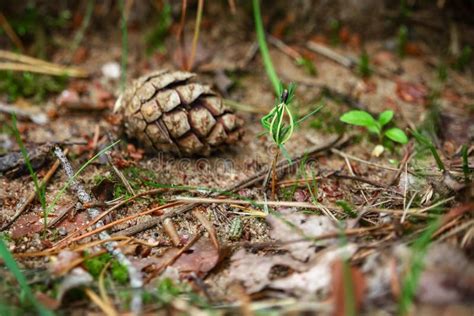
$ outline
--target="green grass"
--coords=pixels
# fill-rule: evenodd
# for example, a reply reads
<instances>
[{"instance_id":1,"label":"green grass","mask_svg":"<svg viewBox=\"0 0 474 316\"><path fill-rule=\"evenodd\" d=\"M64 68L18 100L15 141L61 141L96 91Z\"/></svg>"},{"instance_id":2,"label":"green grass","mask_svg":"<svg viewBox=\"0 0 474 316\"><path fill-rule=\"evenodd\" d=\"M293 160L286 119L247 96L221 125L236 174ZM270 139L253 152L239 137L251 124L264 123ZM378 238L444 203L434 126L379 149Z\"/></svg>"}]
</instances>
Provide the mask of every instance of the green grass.
<instances>
[{"instance_id":1,"label":"green grass","mask_svg":"<svg viewBox=\"0 0 474 316\"><path fill-rule=\"evenodd\" d=\"M94 7L95 0L88 0L87 2L86 11L83 19L79 29L78 30L75 35L71 46L70 47L71 52L75 52L81 43L84 37L85 32L89 26Z\"/></svg>"},{"instance_id":2,"label":"green grass","mask_svg":"<svg viewBox=\"0 0 474 316\"><path fill-rule=\"evenodd\" d=\"M48 95L61 92L66 86L68 80L68 76L52 76L39 74L35 74L28 72L17 72L2 70L0 73L0 94L6 95L9 102L13 102L19 98L31 98L34 102L39 103L43 102Z\"/></svg>"},{"instance_id":3,"label":"green grass","mask_svg":"<svg viewBox=\"0 0 474 316\"><path fill-rule=\"evenodd\" d=\"M402 282L401 296L398 305L398 315L407 315L413 303L421 274L423 272L425 256L430 245L432 236L441 225L441 219L439 218L429 224L426 230L421 235L412 245L412 256L409 269L408 269L407 273Z\"/></svg>"},{"instance_id":4,"label":"green grass","mask_svg":"<svg viewBox=\"0 0 474 316\"><path fill-rule=\"evenodd\" d=\"M121 39L122 43L121 62L121 77L120 86L122 93L126 87L127 75L127 70L128 48L128 36L127 23L125 9L125 0L120 0L119 3L121 15Z\"/></svg>"},{"instance_id":5,"label":"green grass","mask_svg":"<svg viewBox=\"0 0 474 316\"><path fill-rule=\"evenodd\" d=\"M150 54L157 50L161 52L165 51L164 41L169 32L171 26L173 21L171 5L166 0L163 5L162 9L157 15L155 24L153 28L147 33L145 37L145 41L147 45L147 53Z\"/></svg>"},{"instance_id":6,"label":"green grass","mask_svg":"<svg viewBox=\"0 0 474 316\"><path fill-rule=\"evenodd\" d=\"M359 61L357 66L357 70L359 75L364 78L368 78L370 77L372 73L372 69L370 65L370 58L367 52L365 51L363 51L359 58Z\"/></svg>"},{"instance_id":7,"label":"green grass","mask_svg":"<svg viewBox=\"0 0 474 316\"><path fill-rule=\"evenodd\" d=\"M3 238L0 238L0 255L9 271L13 274L20 286L20 292L21 290L20 299L23 295L27 300L27 302L33 305L39 315L43 316L47 316L54 315L54 313L45 308L43 305L38 302L31 289L28 283L26 278L21 271L15 260L4 242ZM11 309L5 306L0 306L0 312L3 309ZM22 302L23 305L26 302Z\"/></svg>"},{"instance_id":8,"label":"green grass","mask_svg":"<svg viewBox=\"0 0 474 316\"><path fill-rule=\"evenodd\" d=\"M400 58L406 57L405 56L406 52L406 48L408 41L408 29L405 25L401 25L398 31L397 36L397 52Z\"/></svg>"},{"instance_id":9,"label":"green grass","mask_svg":"<svg viewBox=\"0 0 474 316\"><path fill-rule=\"evenodd\" d=\"M47 208L46 214L48 214L53 211L53 209L56 204L61 196L83 170L99 157L114 146L120 142L120 140L117 140L117 141L109 145L103 149L85 163L79 168L73 176L69 179L68 180L61 189L55 196L52 202Z\"/></svg>"},{"instance_id":10,"label":"green grass","mask_svg":"<svg viewBox=\"0 0 474 316\"><path fill-rule=\"evenodd\" d=\"M12 117L12 122L11 129L20 148L21 153L25 161L25 163L34 183L35 191L41 204L41 205L45 219L47 215L46 211L47 209L46 207L45 186L40 184L38 177L32 166L28 153L21 138L21 136L17 126L17 120L15 115L13 113Z\"/></svg>"},{"instance_id":11,"label":"green grass","mask_svg":"<svg viewBox=\"0 0 474 316\"><path fill-rule=\"evenodd\" d=\"M439 155L434 144L433 143L430 139L419 132L415 130L412 130L412 134L420 145L424 146L425 148L429 149L435 160L439 170L444 171L446 170L444 164Z\"/></svg>"},{"instance_id":12,"label":"green grass","mask_svg":"<svg viewBox=\"0 0 474 316\"><path fill-rule=\"evenodd\" d=\"M255 25L256 27L257 39L262 57L267 74L271 82L277 96L279 96L281 92L281 82L274 68L269 52L267 44L261 15L260 4L260 0L253 0L253 9Z\"/></svg>"},{"instance_id":13,"label":"green grass","mask_svg":"<svg viewBox=\"0 0 474 316\"><path fill-rule=\"evenodd\" d=\"M468 157L468 147L467 145L463 145L461 152L462 156L462 167L464 175L465 181L467 183L468 183L470 179L470 171Z\"/></svg>"}]
</instances>

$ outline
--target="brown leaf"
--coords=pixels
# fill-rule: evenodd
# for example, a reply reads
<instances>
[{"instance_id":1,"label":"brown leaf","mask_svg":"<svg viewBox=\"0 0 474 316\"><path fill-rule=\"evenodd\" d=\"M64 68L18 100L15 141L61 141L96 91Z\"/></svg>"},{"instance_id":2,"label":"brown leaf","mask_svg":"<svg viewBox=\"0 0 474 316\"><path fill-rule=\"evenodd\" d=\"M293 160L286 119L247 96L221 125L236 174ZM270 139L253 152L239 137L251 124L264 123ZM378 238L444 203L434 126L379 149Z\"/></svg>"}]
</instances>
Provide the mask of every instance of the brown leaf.
<instances>
[{"instance_id":1,"label":"brown leaf","mask_svg":"<svg viewBox=\"0 0 474 316\"><path fill-rule=\"evenodd\" d=\"M281 212L281 217L271 215L267 216L267 221L272 227L270 235L273 239L284 242L287 242L301 239L306 236L316 237L320 235L337 231L330 219L325 216L317 216L298 213L293 209L286 210L282 209ZM312 241L302 241L304 242L290 243L282 247L289 251L294 258L303 262L309 260L315 253ZM321 241L320 245L325 245L334 242L330 240L328 241Z\"/></svg>"},{"instance_id":2,"label":"brown leaf","mask_svg":"<svg viewBox=\"0 0 474 316\"><path fill-rule=\"evenodd\" d=\"M185 275L195 273L202 278L204 276L216 266L220 258L218 250L214 246L211 240L207 238L200 238L190 249L190 250L182 254L171 266L179 271L181 275ZM153 265L156 270L160 269L162 265L166 264L171 258L175 257L180 250L179 248L171 248L165 252L161 257L153 257L151 256L137 260L134 260L137 267L140 269Z\"/></svg>"},{"instance_id":3,"label":"brown leaf","mask_svg":"<svg viewBox=\"0 0 474 316\"><path fill-rule=\"evenodd\" d=\"M12 239L17 239L21 238L25 236L30 236L41 231L44 227L41 216L34 213L27 213L19 218L17 221L12 224L11 235Z\"/></svg>"},{"instance_id":4,"label":"brown leaf","mask_svg":"<svg viewBox=\"0 0 474 316\"><path fill-rule=\"evenodd\" d=\"M427 98L428 92L427 88L424 85L407 82L402 81L398 80L396 84L396 92L400 99L406 102L421 105L425 104Z\"/></svg>"}]
</instances>

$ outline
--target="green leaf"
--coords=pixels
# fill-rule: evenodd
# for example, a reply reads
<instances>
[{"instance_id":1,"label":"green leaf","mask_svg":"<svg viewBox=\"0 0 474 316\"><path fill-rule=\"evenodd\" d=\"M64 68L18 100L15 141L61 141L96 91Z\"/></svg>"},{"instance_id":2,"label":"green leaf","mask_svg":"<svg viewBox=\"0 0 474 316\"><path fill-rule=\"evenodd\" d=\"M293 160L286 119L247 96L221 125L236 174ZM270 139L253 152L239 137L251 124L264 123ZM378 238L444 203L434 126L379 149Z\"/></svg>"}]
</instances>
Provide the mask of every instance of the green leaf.
<instances>
[{"instance_id":1,"label":"green leaf","mask_svg":"<svg viewBox=\"0 0 474 316\"><path fill-rule=\"evenodd\" d=\"M345 123L358 126L363 126L368 128L371 127L377 127L377 123L373 117L368 113L364 111L360 111L354 110L356 111L350 111L344 114L340 117L340 120Z\"/></svg>"},{"instance_id":2,"label":"green leaf","mask_svg":"<svg viewBox=\"0 0 474 316\"><path fill-rule=\"evenodd\" d=\"M408 141L408 139L406 135L401 129L397 128L392 128L390 129L389 129L384 133L386 137L387 137L393 141L403 144L406 144Z\"/></svg>"},{"instance_id":3,"label":"green leaf","mask_svg":"<svg viewBox=\"0 0 474 316\"><path fill-rule=\"evenodd\" d=\"M371 132L375 134L380 135L380 127L379 129L378 125L374 125L372 126L367 126L367 129Z\"/></svg>"},{"instance_id":4,"label":"green leaf","mask_svg":"<svg viewBox=\"0 0 474 316\"><path fill-rule=\"evenodd\" d=\"M382 126L384 126L389 123L392 119L394 115L394 112L390 110L382 112L379 116L378 121L381 125Z\"/></svg>"}]
</instances>

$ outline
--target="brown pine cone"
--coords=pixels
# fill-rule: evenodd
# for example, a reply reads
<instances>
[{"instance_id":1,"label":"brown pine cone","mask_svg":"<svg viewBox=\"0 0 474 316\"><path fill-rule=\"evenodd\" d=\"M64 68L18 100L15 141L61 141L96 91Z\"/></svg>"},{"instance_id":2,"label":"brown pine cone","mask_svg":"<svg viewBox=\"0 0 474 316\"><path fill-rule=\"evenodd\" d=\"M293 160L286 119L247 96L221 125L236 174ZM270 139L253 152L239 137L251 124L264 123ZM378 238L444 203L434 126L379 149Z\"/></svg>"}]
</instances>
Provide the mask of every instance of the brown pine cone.
<instances>
[{"instance_id":1,"label":"brown pine cone","mask_svg":"<svg viewBox=\"0 0 474 316\"><path fill-rule=\"evenodd\" d=\"M241 138L243 121L224 106L221 98L209 86L192 82L195 74L187 72L162 70L148 74L137 79L126 89L122 96L117 100L116 109L121 108L124 115L124 122L125 132L130 138L134 138L148 150L170 152L180 155L208 155L216 148L225 144L233 144Z\"/></svg>"}]
</instances>

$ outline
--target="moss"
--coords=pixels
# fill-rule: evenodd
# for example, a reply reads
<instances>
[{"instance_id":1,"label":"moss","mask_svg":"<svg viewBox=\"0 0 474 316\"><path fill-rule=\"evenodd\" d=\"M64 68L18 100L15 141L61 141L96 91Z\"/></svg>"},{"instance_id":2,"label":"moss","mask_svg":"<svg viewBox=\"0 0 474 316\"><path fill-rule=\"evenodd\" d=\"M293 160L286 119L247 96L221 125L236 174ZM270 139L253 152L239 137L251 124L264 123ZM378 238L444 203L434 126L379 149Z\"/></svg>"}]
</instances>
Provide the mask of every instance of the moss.
<instances>
[{"instance_id":1,"label":"moss","mask_svg":"<svg viewBox=\"0 0 474 316\"><path fill-rule=\"evenodd\" d=\"M30 73L30 72L15 73L11 71L0 71L0 93L8 95L8 101L12 102L21 97L24 98L30 98L37 102L44 101L49 94L61 92L65 87L68 80L67 76L50 76Z\"/></svg>"}]
</instances>

